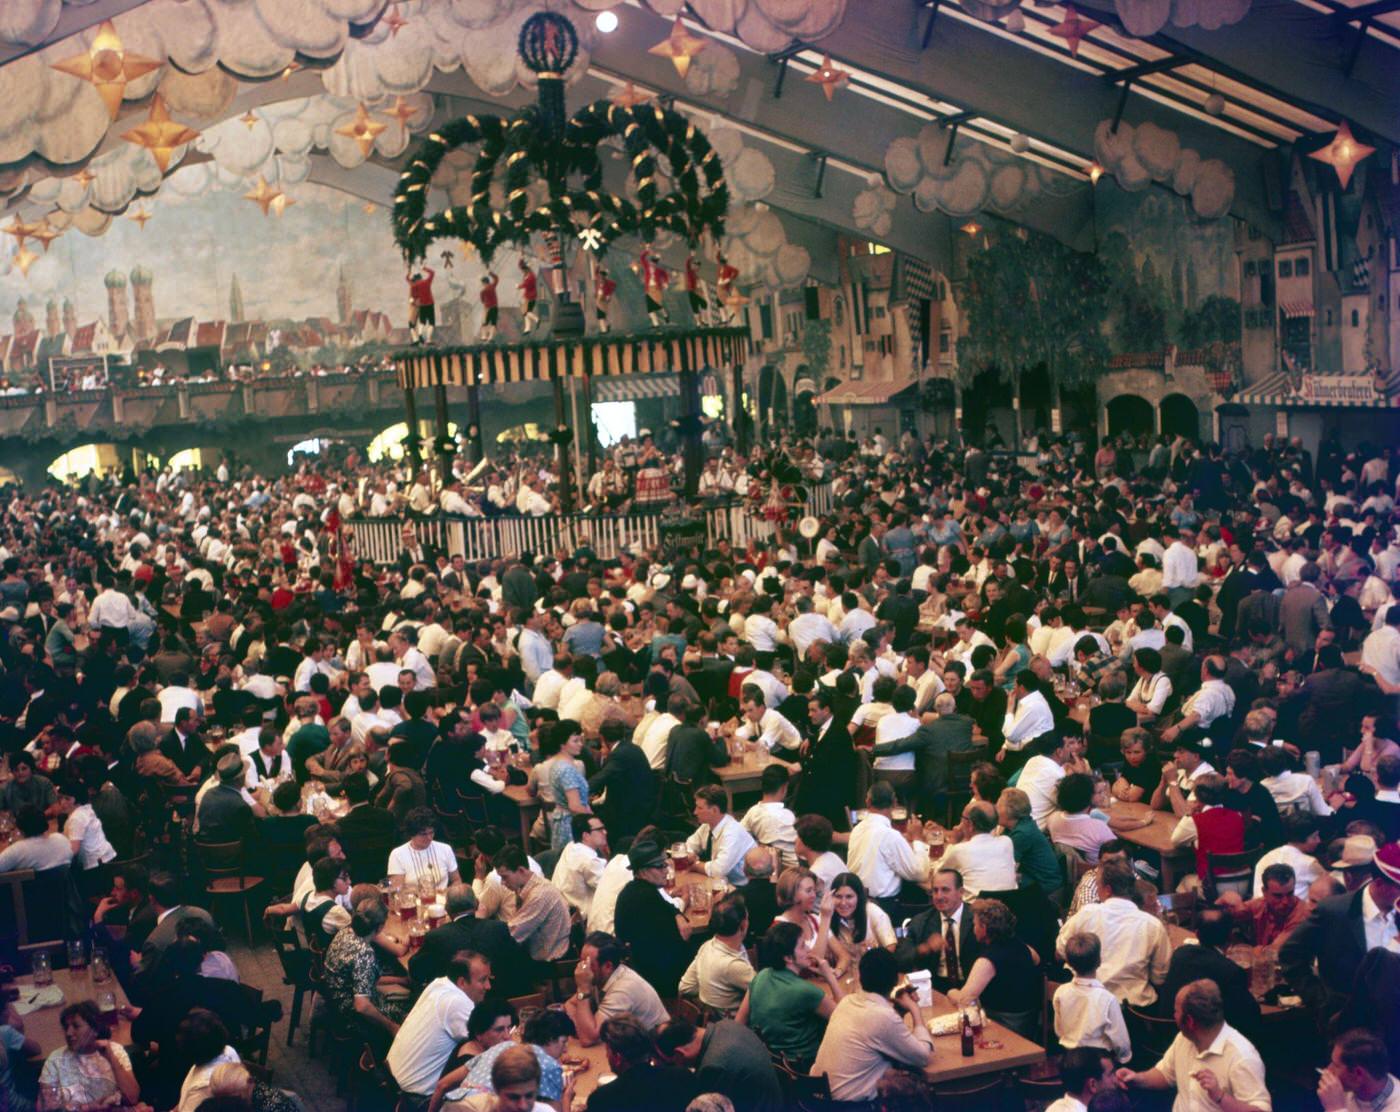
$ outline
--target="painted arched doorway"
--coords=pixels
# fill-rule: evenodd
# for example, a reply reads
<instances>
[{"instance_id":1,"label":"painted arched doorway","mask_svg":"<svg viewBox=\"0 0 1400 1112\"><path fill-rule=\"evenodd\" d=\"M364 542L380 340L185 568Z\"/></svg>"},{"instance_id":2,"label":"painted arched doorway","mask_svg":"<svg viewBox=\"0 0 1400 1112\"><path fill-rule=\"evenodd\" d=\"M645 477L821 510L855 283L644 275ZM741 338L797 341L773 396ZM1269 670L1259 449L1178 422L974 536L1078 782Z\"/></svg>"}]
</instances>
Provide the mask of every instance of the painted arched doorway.
<instances>
[{"instance_id":1,"label":"painted arched doorway","mask_svg":"<svg viewBox=\"0 0 1400 1112\"><path fill-rule=\"evenodd\" d=\"M1195 404L1186 395L1176 393L1167 396L1160 402L1161 432L1169 436L1183 436L1193 440L1199 439L1201 434L1199 412Z\"/></svg>"},{"instance_id":2,"label":"painted arched doorway","mask_svg":"<svg viewBox=\"0 0 1400 1112\"><path fill-rule=\"evenodd\" d=\"M1126 434L1141 435L1154 433L1154 413L1151 403L1136 395L1125 394L1114 398L1108 403L1107 410L1109 435L1114 436Z\"/></svg>"}]
</instances>

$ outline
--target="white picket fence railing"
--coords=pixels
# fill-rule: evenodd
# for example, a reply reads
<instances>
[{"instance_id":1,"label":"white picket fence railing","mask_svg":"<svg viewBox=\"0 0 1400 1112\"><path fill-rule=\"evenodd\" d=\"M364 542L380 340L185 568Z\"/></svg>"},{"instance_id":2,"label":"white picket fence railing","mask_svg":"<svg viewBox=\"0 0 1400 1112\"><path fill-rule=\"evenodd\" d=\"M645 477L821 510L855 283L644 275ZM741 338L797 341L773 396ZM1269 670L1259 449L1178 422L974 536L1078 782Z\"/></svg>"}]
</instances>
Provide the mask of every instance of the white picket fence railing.
<instances>
[{"instance_id":1,"label":"white picket fence railing","mask_svg":"<svg viewBox=\"0 0 1400 1112\"><path fill-rule=\"evenodd\" d=\"M356 557L382 565L395 563L403 550L403 531L410 526L421 544L452 556L461 555L470 561L541 553L570 552L586 544L601 557L609 560L634 544L645 550L661 543L664 518L658 514L578 514L482 518L442 515L417 518L387 517L352 517L345 522ZM777 527L744 503L697 508L693 513L704 520L706 540L711 546L722 538L741 550L752 540L772 537ZM834 502L829 483L809 486L807 512L819 515L829 512Z\"/></svg>"}]
</instances>

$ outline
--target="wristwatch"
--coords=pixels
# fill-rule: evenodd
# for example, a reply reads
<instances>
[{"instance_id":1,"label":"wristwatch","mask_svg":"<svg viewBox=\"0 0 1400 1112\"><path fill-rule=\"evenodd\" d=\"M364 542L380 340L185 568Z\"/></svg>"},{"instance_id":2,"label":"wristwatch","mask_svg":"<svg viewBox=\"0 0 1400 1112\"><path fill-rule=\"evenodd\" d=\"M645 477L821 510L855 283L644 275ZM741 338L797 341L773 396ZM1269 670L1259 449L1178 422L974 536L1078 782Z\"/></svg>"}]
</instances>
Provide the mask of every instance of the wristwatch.
<instances>
[{"instance_id":1,"label":"wristwatch","mask_svg":"<svg viewBox=\"0 0 1400 1112\"><path fill-rule=\"evenodd\" d=\"M576 999L582 1001L591 999L591 992L582 990L576 991Z\"/></svg>"}]
</instances>

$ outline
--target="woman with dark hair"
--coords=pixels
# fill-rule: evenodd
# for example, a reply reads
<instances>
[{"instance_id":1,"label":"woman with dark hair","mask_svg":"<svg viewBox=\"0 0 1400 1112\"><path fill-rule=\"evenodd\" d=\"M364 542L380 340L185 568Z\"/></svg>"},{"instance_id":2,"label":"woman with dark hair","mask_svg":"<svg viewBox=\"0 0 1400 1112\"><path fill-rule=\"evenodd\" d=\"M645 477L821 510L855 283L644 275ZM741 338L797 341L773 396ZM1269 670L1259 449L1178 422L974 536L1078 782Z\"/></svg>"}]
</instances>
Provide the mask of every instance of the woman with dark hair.
<instances>
[{"instance_id":1,"label":"woman with dark hair","mask_svg":"<svg viewBox=\"0 0 1400 1112\"><path fill-rule=\"evenodd\" d=\"M1015 937L1016 917L1002 901L982 898L972 903L974 935L983 949L967 974L963 987L948 991L948 998L960 1008L976 1001L989 1017L1030 1039L1037 1037L1043 1005L1043 977L1038 956L1029 946Z\"/></svg>"},{"instance_id":2,"label":"woman with dark hair","mask_svg":"<svg viewBox=\"0 0 1400 1112\"><path fill-rule=\"evenodd\" d=\"M868 898L863 884L855 873L846 872L835 876L831 886L832 913L830 937L832 950L835 954L838 977L855 967L864 951L878 946L893 950L896 940L892 924L887 913Z\"/></svg>"},{"instance_id":3,"label":"woman with dark hair","mask_svg":"<svg viewBox=\"0 0 1400 1112\"><path fill-rule=\"evenodd\" d=\"M379 897L368 897L355 903L350 926L339 931L328 946L323 961L327 996L341 1021L353 1023L357 1015L385 1029L391 1037L396 1035L408 998L388 997L381 991L382 984L407 983L403 978L381 978L380 962L373 941L387 920L387 912Z\"/></svg>"},{"instance_id":4,"label":"woman with dark hair","mask_svg":"<svg viewBox=\"0 0 1400 1112\"><path fill-rule=\"evenodd\" d=\"M554 809L550 816L551 849L561 850L572 841L572 819L574 815L591 813L590 797L587 779L581 757L584 741L581 726L574 720L563 720L555 723L550 731L558 741L558 752L549 775L550 788L554 799Z\"/></svg>"},{"instance_id":5,"label":"woman with dark hair","mask_svg":"<svg viewBox=\"0 0 1400 1112\"><path fill-rule=\"evenodd\" d=\"M845 993L831 966L822 958L811 964L801 928L793 922L779 921L772 926L758 944L759 971L754 977L736 1016L737 1022L751 1026L773 1053L783 1055L793 1066L805 1072L815 1056L826 1029L826 1022ZM828 984L830 995L801 976L807 968L814 968Z\"/></svg>"},{"instance_id":6,"label":"woman with dark hair","mask_svg":"<svg viewBox=\"0 0 1400 1112\"><path fill-rule=\"evenodd\" d=\"M1056 788L1057 810L1051 813L1048 822L1048 833L1053 844L1067 846L1080 852L1090 864L1097 864L1100 848L1104 843L1114 840L1116 835L1106 822L1089 814L1093 801L1096 785L1093 777L1084 773L1071 773L1062 778Z\"/></svg>"},{"instance_id":7,"label":"woman with dark hair","mask_svg":"<svg viewBox=\"0 0 1400 1112\"><path fill-rule=\"evenodd\" d=\"M140 1091L126 1051L109 1037L110 1031L96 1004L89 999L65 1006L59 1016L66 1046L50 1053L46 1059L39 1078L39 1108L45 1112L86 1112L118 1104L135 1105L139 1101Z\"/></svg>"},{"instance_id":8,"label":"woman with dark hair","mask_svg":"<svg viewBox=\"0 0 1400 1112\"><path fill-rule=\"evenodd\" d=\"M215 1068L222 1064L241 1062L238 1053L229 1043L229 1033L217 1014L207 1009L195 1007L181 1021L175 1034L175 1047L180 1058L191 1063L180 1090L179 1101L174 1112L196 1112L204 1100L211 1096L210 1080Z\"/></svg>"},{"instance_id":9,"label":"woman with dark hair","mask_svg":"<svg viewBox=\"0 0 1400 1112\"><path fill-rule=\"evenodd\" d=\"M402 825L406 842L392 850L388 858L387 873L390 878L400 877L406 885L417 886L430 882L438 891L461 881L457 860L450 846L435 841L436 829L436 815L430 807L418 807L408 812Z\"/></svg>"}]
</instances>

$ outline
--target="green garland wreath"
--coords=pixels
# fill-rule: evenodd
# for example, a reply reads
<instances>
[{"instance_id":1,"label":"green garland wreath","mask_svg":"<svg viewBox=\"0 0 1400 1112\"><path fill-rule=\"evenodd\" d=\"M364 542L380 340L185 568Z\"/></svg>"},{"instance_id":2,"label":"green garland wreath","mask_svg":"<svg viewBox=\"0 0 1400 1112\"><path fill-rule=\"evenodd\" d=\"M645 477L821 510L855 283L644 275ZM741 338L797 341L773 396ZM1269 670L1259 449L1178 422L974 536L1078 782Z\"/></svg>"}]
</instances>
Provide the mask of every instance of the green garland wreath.
<instances>
[{"instance_id":1,"label":"green garland wreath","mask_svg":"<svg viewBox=\"0 0 1400 1112\"><path fill-rule=\"evenodd\" d=\"M622 107L601 99L569 118L561 142L551 143L539 109L531 106L507 121L488 115L463 117L430 132L399 179L392 216L395 241L409 262L424 258L432 242L443 237L465 240L489 263L502 244L524 245L538 231L593 228L600 254L617 237L635 233L648 240L663 229L694 243L706 232L721 239L730 198L720 159L705 136L685 115L655 104ZM480 144L472 170L470 202L430 215L425 212L431 179L449 150ZM598 145L612 136L622 139L637 202L603 191ZM504 157L505 212L492 207L489 192ZM551 190L547 202L531 209L529 186L535 176L544 176ZM675 188L661 196L656 180L663 159ZM570 179L581 179L582 188L568 189Z\"/></svg>"}]
</instances>

